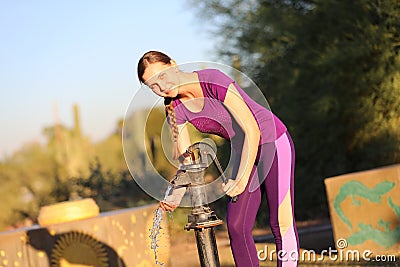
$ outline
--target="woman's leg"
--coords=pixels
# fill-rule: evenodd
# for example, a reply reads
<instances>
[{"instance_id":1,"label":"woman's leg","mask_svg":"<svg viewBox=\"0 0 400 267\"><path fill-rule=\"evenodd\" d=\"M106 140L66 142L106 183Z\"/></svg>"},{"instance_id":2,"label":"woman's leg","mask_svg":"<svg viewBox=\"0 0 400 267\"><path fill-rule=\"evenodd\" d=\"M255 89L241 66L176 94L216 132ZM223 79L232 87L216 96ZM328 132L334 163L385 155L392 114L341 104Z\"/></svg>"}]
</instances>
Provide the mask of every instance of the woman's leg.
<instances>
[{"instance_id":1,"label":"woman's leg","mask_svg":"<svg viewBox=\"0 0 400 267\"><path fill-rule=\"evenodd\" d=\"M257 158L256 164L253 168L250 180L246 188L235 203L229 202L227 213L227 220L228 230L231 242L231 246L236 266L259 266L259 262L254 242L252 235L252 231L257 213L261 202L261 192L259 184L263 183L263 188L266 192L270 214L270 225L275 238L277 251L282 251L278 260L278 266L296 266L297 262L290 259L296 258L299 249L297 231L294 216L294 163L295 157L294 146L289 134L284 134L273 144L266 144L262 145ZM233 172L235 175L235 166Z\"/></svg>"},{"instance_id":2,"label":"woman's leg","mask_svg":"<svg viewBox=\"0 0 400 267\"><path fill-rule=\"evenodd\" d=\"M254 240L252 235L252 231L259 206L261 202L261 194L260 189L250 192L249 188L249 182L243 193L239 195L237 202L230 202L229 200L227 211L227 224L231 247L236 266L241 267L259 266L259 262L255 245ZM258 179L256 168L256 166L253 166L252 174L250 179ZM235 173L234 169L233 173Z\"/></svg>"},{"instance_id":3,"label":"woman's leg","mask_svg":"<svg viewBox=\"0 0 400 267\"><path fill-rule=\"evenodd\" d=\"M263 184L267 197L270 214L270 225L275 238L278 261L278 267L283 266L296 266L299 249L298 238L294 215L294 163L295 159L294 146L289 134L285 133L275 142L276 146L276 154L271 167L268 171L268 175Z\"/></svg>"}]
</instances>

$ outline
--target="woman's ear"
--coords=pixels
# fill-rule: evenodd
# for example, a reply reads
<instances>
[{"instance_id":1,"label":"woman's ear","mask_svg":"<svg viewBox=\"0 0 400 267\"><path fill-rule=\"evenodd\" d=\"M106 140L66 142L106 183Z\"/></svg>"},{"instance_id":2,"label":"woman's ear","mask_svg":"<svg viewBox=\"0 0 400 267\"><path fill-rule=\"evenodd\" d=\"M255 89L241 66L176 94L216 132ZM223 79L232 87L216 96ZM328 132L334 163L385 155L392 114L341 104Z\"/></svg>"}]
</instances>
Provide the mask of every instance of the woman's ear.
<instances>
[{"instance_id":1,"label":"woman's ear","mask_svg":"<svg viewBox=\"0 0 400 267\"><path fill-rule=\"evenodd\" d=\"M171 68L172 66L177 74L179 71L178 65L177 64L175 60L171 59L170 62Z\"/></svg>"},{"instance_id":2,"label":"woman's ear","mask_svg":"<svg viewBox=\"0 0 400 267\"><path fill-rule=\"evenodd\" d=\"M175 60L171 59L170 62L171 66L176 66L177 64Z\"/></svg>"}]
</instances>

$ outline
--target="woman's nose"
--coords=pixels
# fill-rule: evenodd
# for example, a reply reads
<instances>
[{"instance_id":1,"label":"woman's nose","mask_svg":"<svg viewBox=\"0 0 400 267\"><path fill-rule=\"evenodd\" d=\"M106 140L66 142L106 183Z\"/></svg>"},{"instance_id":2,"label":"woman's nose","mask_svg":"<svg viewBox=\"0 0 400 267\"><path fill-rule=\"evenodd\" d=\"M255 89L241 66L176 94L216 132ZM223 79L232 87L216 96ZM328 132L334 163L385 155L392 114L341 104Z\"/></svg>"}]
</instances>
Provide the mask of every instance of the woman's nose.
<instances>
[{"instance_id":1,"label":"woman's nose","mask_svg":"<svg viewBox=\"0 0 400 267\"><path fill-rule=\"evenodd\" d=\"M166 90L166 85L164 81L159 81L159 83L160 91L163 92Z\"/></svg>"}]
</instances>

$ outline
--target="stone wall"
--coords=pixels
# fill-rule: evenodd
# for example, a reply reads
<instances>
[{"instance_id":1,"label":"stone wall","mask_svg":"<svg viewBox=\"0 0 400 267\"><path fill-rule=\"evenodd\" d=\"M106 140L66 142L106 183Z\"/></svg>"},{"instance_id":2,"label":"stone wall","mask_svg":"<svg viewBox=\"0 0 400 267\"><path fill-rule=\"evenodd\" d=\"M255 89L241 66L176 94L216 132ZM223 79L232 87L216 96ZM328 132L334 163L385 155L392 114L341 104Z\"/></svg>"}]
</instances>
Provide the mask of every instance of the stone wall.
<instances>
[{"instance_id":1,"label":"stone wall","mask_svg":"<svg viewBox=\"0 0 400 267\"><path fill-rule=\"evenodd\" d=\"M150 247L151 243L149 236L153 221L154 212L159 206L155 204L141 207L102 213L96 217L68 222L49 225L42 227L38 225L0 233L0 266L15 267L36 267L59 266L63 267L82 266L111 267L116 266L120 267L137 266L157 266L154 259L154 254ZM170 247L167 223L167 219L163 217L163 226L159 244L158 254L160 262L164 262L165 266L169 266L170 256Z\"/></svg>"}]
</instances>

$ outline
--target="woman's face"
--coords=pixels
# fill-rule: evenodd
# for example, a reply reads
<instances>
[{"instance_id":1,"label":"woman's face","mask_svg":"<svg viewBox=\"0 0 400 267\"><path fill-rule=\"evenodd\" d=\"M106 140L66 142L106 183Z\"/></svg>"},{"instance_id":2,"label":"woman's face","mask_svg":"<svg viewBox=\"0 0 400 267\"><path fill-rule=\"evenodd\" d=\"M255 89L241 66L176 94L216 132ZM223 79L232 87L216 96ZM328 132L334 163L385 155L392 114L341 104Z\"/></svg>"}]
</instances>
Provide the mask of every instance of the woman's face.
<instances>
[{"instance_id":1,"label":"woman's face","mask_svg":"<svg viewBox=\"0 0 400 267\"><path fill-rule=\"evenodd\" d=\"M173 98L177 96L178 92L179 80L177 68L175 68L176 64L174 62L167 64L160 62L155 62L157 63L152 63L147 66L142 77L146 85L151 88L154 93L162 97L169 97Z\"/></svg>"}]
</instances>

